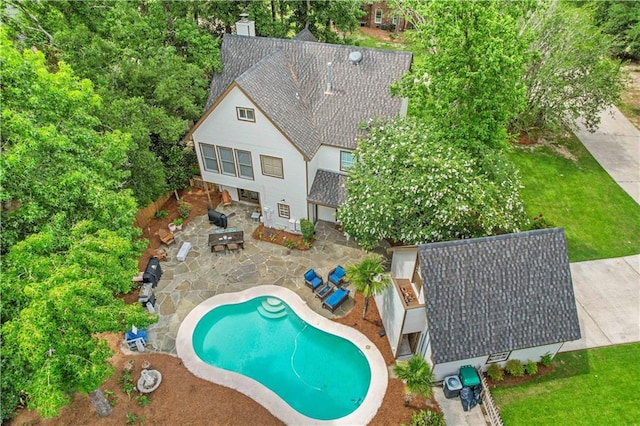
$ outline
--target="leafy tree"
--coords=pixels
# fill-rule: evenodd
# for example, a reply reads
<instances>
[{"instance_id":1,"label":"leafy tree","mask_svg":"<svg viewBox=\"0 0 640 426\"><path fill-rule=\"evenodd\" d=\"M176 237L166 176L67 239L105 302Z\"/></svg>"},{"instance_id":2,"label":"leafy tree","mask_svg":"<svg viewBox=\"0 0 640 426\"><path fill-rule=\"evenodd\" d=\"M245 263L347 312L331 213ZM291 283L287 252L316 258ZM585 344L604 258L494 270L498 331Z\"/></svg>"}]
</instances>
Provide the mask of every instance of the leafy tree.
<instances>
[{"instance_id":1,"label":"leafy tree","mask_svg":"<svg viewBox=\"0 0 640 426\"><path fill-rule=\"evenodd\" d=\"M433 391L434 379L430 366L421 355L414 354L407 362L397 363L394 365L393 370L397 377L405 383L405 405L409 405L414 394L427 398L431 396Z\"/></svg>"},{"instance_id":2,"label":"leafy tree","mask_svg":"<svg viewBox=\"0 0 640 426\"><path fill-rule=\"evenodd\" d=\"M619 61L610 58L612 39L604 34L594 25L591 8L586 6L579 8L567 2L555 2L546 7L542 7L532 14L522 29L522 33L529 34L533 41L530 47L531 55L523 80L527 89L527 105L515 121L516 129L527 131L532 131L548 129L555 130L562 126L574 128L576 119L582 118L587 128L593 131L598 125L600 112L609 105L617 102L624 85Z\"/></svg>"},{"instance_id":3,"label":"leafy tree","mask_svg":"<svg viewBox=\"0 0 640 426\"><path fill-rule=\"evenodd\" d=\"M16 2L21 13L11 24L32 44L47 52L50 62L55 63L62 59L68 62L80 76L92 80L105 103L99 115L103 128L124 130L133 136L133 145L128 151L130 177L124 184L134 192L138 205L145 205L170 189L177 189L185 186L194 157L179 142L190 124L199 119L205 104L208 86L214 70L220 67L218 43L211 34L199 26L197 5L186 2L143 1L115 2L101 0L92 3L67 1L34 1ZM154 146L156 144L176 146L164 149ZM46 31L50 37L45 37L35 24ZM175 170L185 171L176 174Z\"/></svg>"},{"instance_id":4,"label":"leafy tree","mask_svg":"<svg viewBox=\"0 0 640 426\"><path fill-rule=\"evenodd\" d=\"M482 151L487 147L500 148L507 145L507 125L523 109L525 102L525 88L522 78L526 62L527 43L525 38L519 36L519 20L522 14L521 5L509 2L500 2L441 0L434 1L406 0L403 7L411 10L414 17L414 36L417 46L427 51L425 60L413 65L413 70L405 76L399 86L400 92L410 98L410 114L427 118L434 123L430 137L446 140L451 144L470 149L475 152Z\"/></svg>"},{"instance_id":5,"label":"leafy tree","mask_svg":"<svg viewBox=\"0 0 640 426\"><path fill-rule=\"evenodd\" d=\"M640 2L636 1L616 0L600 0L594 2L595 8L595 18L598 25L604 32L615 38L613 47L616 55L624 59L640 60Z\"/></svg>"},{"instance_id":6,"label":"leafy tree","mask_svg":"<svg viewBox=\"0 0 640 426\"><path fill-rule=\"evenodd\" d=\"M3 71L3 89L0 93L0 102L2 106L2 125L1 134L3 153L0 162L0 199L5 206L1 212L3 231L1 236L3 251L7 251L10 247L30 234L38 232L54 213L64 214L64 224L68 227L79 220L87 218L99 219L106 229L117 230L130 228L133 220L127 212L135 206L129 193L122 190L122 183L127 177L124 165L131 138L119 132L99 132L100 123L94 114L101 102L88 80L79 80L66 63L58 63L56 72L49 72L42 53L29 50L19 53L2 31L0 59Z\"/></svg>"},{"instance_id":7,"label":"leafy tree","mask_svg":"<svg viewBox=\"0 0 640 426\"><path fill-rule=\"evenodd\" d=\"M354 238L365 249L374 248L382 238L406 244L414 244L484 236L517 231L527 222L519 193L520 182L516 169L499 154L488 152L481 158L475 157L463 149L432 137L432 128L423 121L409 119L372 123L367 137L361 140L355 154L356 162L349 170L345 186L347 193L346 201L336 214L346 233Z\"/></svg>"},{"instance_id":8,"label":"leafy tree","mask_svg":"<svg viewBox=\"0 0 640 426\"><path fill-rule=\"evenodd\" d=\"M376 255L371 255L354 264L347 265L346 272L347 273L346 280L354 285L355 289L363 294L364 298L363 319L365 318L369 303L369 298L381 293L390 283L390 279L387 275L383 274L384 270L382 259Z\"/></svg>"},{"instance_id":9,"label":"leafy tree","mask_svg":"<svg viewBox=\"0 0 640 426\"><path fill-rule=\"evenodd\" d=\"M42 52L29 50L19 53L0 27L0 61L3 72L1 96L2 116L2 149L0 183L2 187L2 278L0 282L2 331L2 388L0 393L3 419L9 418L17 404L26 401L45 416L54 416L76 391L91 392L110 374L110 350L97 333L123 331L132 324L145 326L155 319L138 305L126 305L113 293L126 293L132 288L131 275L137 268L137 260L146 242L137 240L141 231L131 227L136 213L135 199L121 186L128 174L123 170L130 138L118 132L97 131L102 126L95 113L101 102L89 81L78 79L68 65L62 62L48 65Z\"/></svg>"}]
</instances>

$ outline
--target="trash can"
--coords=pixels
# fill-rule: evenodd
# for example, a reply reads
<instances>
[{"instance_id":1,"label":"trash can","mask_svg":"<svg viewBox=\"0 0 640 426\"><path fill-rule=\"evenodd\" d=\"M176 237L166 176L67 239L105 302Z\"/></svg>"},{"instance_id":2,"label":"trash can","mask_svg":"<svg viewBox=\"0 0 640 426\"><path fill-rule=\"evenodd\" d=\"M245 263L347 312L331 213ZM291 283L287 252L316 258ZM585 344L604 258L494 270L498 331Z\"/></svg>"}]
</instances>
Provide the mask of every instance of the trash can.
<instances>
[{"instance_id":1,"label":"trash can","mask_svg":"<svg viewBox=\"0 0 640 426\"><path fill-rule=\"evenodd\" d=\"M453 375L455 376L448 376L444 378L443 385L443 389L445 397L449 399L458 397L461 389L463 387L459 378L460 377Z\"/></svg>"},{"instance_id":2,"label":"trash can","mask_svg":"<svg viewBox=\"0 0 640 426\"><path fill-rule=\"evenodd\" d=\"M460 368L459 372L459 376L463 387L472 387L481 384L480 378L476 369L469 365L468 366L464 366Z\"/></svg>"},{"instance_id":3,"label":"trash can","mask_svg":"<svg viewBox=\"0 0 640 426\"><path fill-rule=\"evenodd\" d=\"M463 408L464 412L469 411L472 406L471 403L472 405L473 394L471 388L467 387L464 387L460 390L459 395Z\"/></svg>"}]
</instances>

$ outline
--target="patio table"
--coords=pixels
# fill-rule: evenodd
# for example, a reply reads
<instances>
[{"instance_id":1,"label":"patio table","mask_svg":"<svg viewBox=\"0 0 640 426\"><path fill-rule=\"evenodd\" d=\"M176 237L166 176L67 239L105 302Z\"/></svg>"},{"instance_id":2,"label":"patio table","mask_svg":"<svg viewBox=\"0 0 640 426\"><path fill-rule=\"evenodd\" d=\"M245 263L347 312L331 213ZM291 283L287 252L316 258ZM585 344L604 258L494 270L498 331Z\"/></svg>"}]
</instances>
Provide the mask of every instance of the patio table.
<instances>
[{"instance_id":1,"label":"patio table","mask_svg":"<svg viewBox=\"0 0 640 426\"><path fill-rule=\"evenodd\" d=\"M230 231L232 232L213 233L209 234L208 239L208 244L211 248L211 252L214 252L214 246L221 245L225 246L225 247L229 244L236 244L243 249L244 237L244 231Z\"/></svg>"}]
</instances>

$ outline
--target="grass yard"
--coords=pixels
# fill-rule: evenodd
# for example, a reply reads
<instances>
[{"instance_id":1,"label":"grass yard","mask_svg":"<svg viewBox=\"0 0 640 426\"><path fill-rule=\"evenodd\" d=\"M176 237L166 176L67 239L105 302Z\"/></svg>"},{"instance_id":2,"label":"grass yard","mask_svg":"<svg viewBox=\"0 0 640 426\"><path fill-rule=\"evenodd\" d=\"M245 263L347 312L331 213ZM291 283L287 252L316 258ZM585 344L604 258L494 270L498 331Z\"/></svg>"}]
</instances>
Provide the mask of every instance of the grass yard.
<instances>
[{"instance_id":1,"label":"grass yard","mask_svg":"<svg viewBox=\"0 0 640 426\"><path fill-rule=\"evenodd\" d=\"M640 423L640 405L637 400L640 389L640 369L637 364L640 357L640 344L634 343L558 354L554 360L554 372L534 379L529 382L511 387L497 387L491 391L501 412L504 424L508 426L525 425L636 425Z\"/></svg>"},{"instance_id":2,"label":"grass yard","mask_svg":"<svg viewBox=\"0 0 640 426\"><path fill-rule=\"evenodd\" d=\"M545 143L532 146L517 146L509 156L520 171L524 187L522 194L528 216L532 218L540 214L553 225L565 228L567 238L569 258L571 262L625 256L640 253L640 206L613 181L575 136L572 134L553 143Z\"/></svg>"}]
</instances>

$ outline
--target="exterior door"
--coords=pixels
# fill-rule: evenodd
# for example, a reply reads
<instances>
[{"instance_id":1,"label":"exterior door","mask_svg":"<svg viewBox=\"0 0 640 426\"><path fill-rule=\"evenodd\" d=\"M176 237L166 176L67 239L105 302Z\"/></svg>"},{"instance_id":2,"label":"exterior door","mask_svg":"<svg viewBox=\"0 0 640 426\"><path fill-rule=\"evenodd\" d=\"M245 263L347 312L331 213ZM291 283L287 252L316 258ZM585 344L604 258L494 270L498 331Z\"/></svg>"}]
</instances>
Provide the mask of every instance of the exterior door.
<instances>
[{"instance_id":1,"label":"exterior door","mask_svg":"<svg viewBox=\"0 0 640 426\"><path fill-rule=\"evenodd\" d=\"M238 189L238 197L240 201L243 201L248 202L254 204L259 204L260 202L259 197L259 193L258 192L242 189Z\"/></svg>"}]
</instances>

